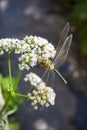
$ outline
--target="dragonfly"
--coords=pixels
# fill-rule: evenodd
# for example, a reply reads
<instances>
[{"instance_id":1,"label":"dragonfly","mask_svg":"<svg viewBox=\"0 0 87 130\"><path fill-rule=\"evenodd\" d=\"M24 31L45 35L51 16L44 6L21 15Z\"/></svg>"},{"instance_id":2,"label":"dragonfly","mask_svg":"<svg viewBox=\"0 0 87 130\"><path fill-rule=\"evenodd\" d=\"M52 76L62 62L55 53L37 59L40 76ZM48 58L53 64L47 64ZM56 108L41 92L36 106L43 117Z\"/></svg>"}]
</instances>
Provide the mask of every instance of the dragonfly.
<instances>
[{"instance_id":1,"label":"dragonfly","mask_svg":"<svg viewBox=\"0 0 87 130\"><path fill-rule=\"evenodd\" d=\"M42 79L43 79L49 70L55 72L60 78L64 83L65 84L67 84L67 81L66 80L57 69L58 68L63 64L68 54L69 50L72 40L72 34L69 34L69 30L70 26L68 22L63 29L63 30L60 37L58 44L56 48L56 54L54 58L51 63L52 64L49 64L45 62L43 66L47 69L44 73L42 77ZM47 82L48 80L49 75L47 78Z\"/></svg>"}]
</instances>

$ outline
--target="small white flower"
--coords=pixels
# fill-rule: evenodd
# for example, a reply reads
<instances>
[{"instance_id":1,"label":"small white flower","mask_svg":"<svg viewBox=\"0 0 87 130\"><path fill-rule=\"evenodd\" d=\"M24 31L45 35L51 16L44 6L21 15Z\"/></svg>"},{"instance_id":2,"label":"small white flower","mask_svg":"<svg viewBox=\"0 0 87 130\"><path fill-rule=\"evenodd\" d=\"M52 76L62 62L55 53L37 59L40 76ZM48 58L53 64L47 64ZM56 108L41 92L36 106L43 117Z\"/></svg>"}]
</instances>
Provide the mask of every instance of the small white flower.
<instances>
[{"instance_id":1,"label":"small white flower","mask_svg":"<svg viewBox=\"0 0 87 130\"><path fill-rule=\"evenodd\" d=\"M37 104L36 106L35 104L34 109L37 110L38 108Z\"/></svg>"},{"instance_id":2,"label":"small white flower","mask_svg":"<svg viewBox=\"0 0 87 130\"><path fill-rule=\"evenodd\" d=\"M30 81L31 85L38 86L40 82L41 83L42 82L41 78L34 73L32 72L28 74L27 74L24 79L26 81Z\"/></svg>"},{"instance_id":3,"label":"small white flower","mask_svg":"<svg viewBox=\"0 0 87 130\"><path fill-rule=\"evenodd\" d=\"M36 90L34 90L31 92L35 95L37 95L38 94Z\"/></svg>"},{"instance_id":4,"label":"small white flower","mask_svg":"<svg viewBox=\"0 0 87 130\"><path fill-rule=\"evenodd\" d=\"M5 52L1 50L0 53L0 55L3 55L4 53Z\"/></svg>"},{"instance_id":5,"label":"small white flower","mask_svg":"<svg viewBox=\"0 0 87 130\"><path fill-rule=\"evenodd\" d=\"M48 103L46 103L45 106L48 107L51 105Z\"/></svg>"}]
</instances>

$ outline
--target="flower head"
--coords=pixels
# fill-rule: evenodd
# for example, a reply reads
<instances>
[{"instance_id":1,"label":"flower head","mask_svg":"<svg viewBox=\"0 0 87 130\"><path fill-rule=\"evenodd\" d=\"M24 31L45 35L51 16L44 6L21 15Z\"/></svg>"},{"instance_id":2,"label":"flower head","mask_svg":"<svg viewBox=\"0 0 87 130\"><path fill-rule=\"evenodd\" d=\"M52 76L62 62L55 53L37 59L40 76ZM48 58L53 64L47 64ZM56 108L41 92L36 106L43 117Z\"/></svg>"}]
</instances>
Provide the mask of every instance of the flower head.
<instances>
[{"instance_id":1,"label":"flower head","mask_svg":"<svg viewBox=\"0 0 87 130\"><path fill-rule=\"evenodd\" d=\"M0 55L4 54L4 52L14 51L16 53L20 55L19 60L18 58L19 62L19 69L21 70L25 70L23 69L29 70L31 66L32 67L36 66L39 62L40 58L41 59L44 61L50 61L50 59L54 58L54 57L56 53L56 51L53 45L50 43L44 38L39 37L35 36L27 36L22 40L8 38L2 39L0 41Z\"/></svg>"},{"instance_id":2,"label":"flower head","mask_svg":"<svg viewBox=\"0 0 87 130\"><path fill-rule=\"evenodd\" d=\"M43 87L39 87L41 88L37 87L31 92L33 93L28 93L29 99L31 100L31 104L35 109L39 107L37 106L42 106L49 107L50 105L54 105L55 103L55 97L56 95L53 89L49 87L45 86Z\"/></svg>"},{"instance_id":3,"label":"flower head","mask_svg":"<svg viewBox=\"0 0 87 130\"><path fill-rule=\"evenodd\" d=\"M0 54L4 54L4 52L12 51L15 50L16 46L19 44L20 40L16 39L6 38L5 39L1 39L0 42Z\"/></svg>"},{"instance_id":4,"label":"flower head","mask_svg":"<svg viewBox=\"0 0 87 130\"><path fill-rule=\"evenodd\" d=\"M22 69L26 69L27 64L28 65L30 69L30 65L32 67L37 65L39 63L39 59L46 60L50 60L50 58L54 58L55 54L56 54L56 50L55 50L54 46L45 39L40 37L34 36L27 36L22 40L21 45L21 50L19 46L19 49L16 50L20 50L17 52L20 52L21 55L19 59L20 63L20 66L23 66L24 64L24 68L22 67L19 68Z\"/></svg>"},{"instance_id":5,"label":"flower head","mask_svg":"<svg viewBox=\"0 0 87 130\"><path fill-rule=\"evenodd\" d=\"M42 106L46 106L47 107L51 105L54 105L55 103L55 97L56 95L53 89L47 86L46 85L40 77L35 74L31 72L31 73L26 75L25 80L26 81L30 81L30 84L34 86L35 86L33 90L31 91L33 92L28 93L29 98L31 101L31 105L35 108L33 109L37 109L39 105Z\"/></svg>"},{"instance_id":6,"label":"flower head","mask_svg":"<svg viewBox=\"0 0 87 130\"><path fill-rule=\"evenodd\" d=\"M24 79L25 81L29 81L31 85L36 86L42 86L40 87L45 86L45 84L39 76L32 72L28 74L27 74Z\"/></svg>"}]
</instances>

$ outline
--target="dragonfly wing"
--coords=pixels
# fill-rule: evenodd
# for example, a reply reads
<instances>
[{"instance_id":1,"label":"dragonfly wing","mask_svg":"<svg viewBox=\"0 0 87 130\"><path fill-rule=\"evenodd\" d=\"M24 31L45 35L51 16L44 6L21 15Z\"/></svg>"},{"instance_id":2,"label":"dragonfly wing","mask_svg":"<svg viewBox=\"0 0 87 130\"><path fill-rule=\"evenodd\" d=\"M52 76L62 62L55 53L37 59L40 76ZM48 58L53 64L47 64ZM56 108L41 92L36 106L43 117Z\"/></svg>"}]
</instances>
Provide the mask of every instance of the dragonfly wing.
<instances>
[{"instance_id":1,"label":"dragonfly wing","mask_svg":"<svg viewBox=\"0 0 87 130\"><path fill-rule=\"evenodd\" d=\"M44 78L47 74L49 70L47 69L43 74L41 78L44 79Z\"/></svg>"},{"instance_id":2,"label":"dragonfly wing","mask_svg":"<svg viewBox=\"0 0 87 130\"><path fill-rule=\"evenodd\" d=\"M50 70L47 69L43 74L41 78L46 84L46 86L49 78Z\"/></svg>"},{"instance_id":3,"label":"dragonfly wing","mask_svg":"<svg viewBox=\"0 0 87 130\"><path fill-rule=\"evenodd\" d=\"M66 39L68 35L69 31L69 23L67 23L64 28L60 37L56 50L56 52L59 52L64 43L64 42Z\"/></svg>"},{"instance_id":4,"label":"dragonfly wing","mask_svg":"<svg viewBox=\"0 0 87 130\"><path fill-rule=\"evenodd\" d=\"M55 75L54 71L52 71L50 72L51 78L51 86L53 89L55 82Z\"/></svg>"},{"instance_id":5,"label":"dragonfly wing","mask_svg":"<svg viewBox=\"0 0 87 130\"><path fill-rule=\"evenodd\" d=\"M42 76L42 80L46 83L47 86L53 87L55 82L55 72L53 70L49 71L51 70L46 70Z\"/></svg>"},{"instance_id":6,"label":"dragonfly wing","mask_svg":"<svg viewBox=\"0 0 87 130\"><path fill-rule=\"evenodd\" d=\"M47 86L54 87L55 81L55 73L52 69L52 71L49 71L49 75L48 79Z\"/></svg>"},{"instance_id":7,"label":"dragonfly wing","mask_svg":"<svg viewBox=\"0 0 87 130\"><path fill-rule=\"evenodd\" d=\"M66 39L62 47L58 53L56 57L57 58L55 58L53 63L55 67L60 67L64 62L66 58L71 44L72 38L72 34L70 34Z\"/></svg>"}]
</instances>

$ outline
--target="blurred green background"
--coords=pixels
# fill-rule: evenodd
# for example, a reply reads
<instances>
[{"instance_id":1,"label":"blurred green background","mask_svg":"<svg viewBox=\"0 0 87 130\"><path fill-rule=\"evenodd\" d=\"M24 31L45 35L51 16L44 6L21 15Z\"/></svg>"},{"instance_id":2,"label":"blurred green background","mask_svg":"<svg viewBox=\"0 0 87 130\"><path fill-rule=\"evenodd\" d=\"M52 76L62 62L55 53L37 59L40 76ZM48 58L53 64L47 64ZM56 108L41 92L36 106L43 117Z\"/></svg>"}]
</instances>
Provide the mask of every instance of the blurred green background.
<instances>
[{"instance_id":1,"label":"blurred green background","mask_svg":"<svg viewBox=\"0 0 87 130\"><path fill-rule=\"evenodd\" d=\"M66 8L65 13L66 11L67 17L68 19L73 26L75 26L75 31L79 31L77 32L79 36L78 43L78 48L81 54L83 55L87 55L87 0L60 0L62 1L56 0L57 4L61 4L60 5L65 7Z\"/></svg>"}]
</instances>

